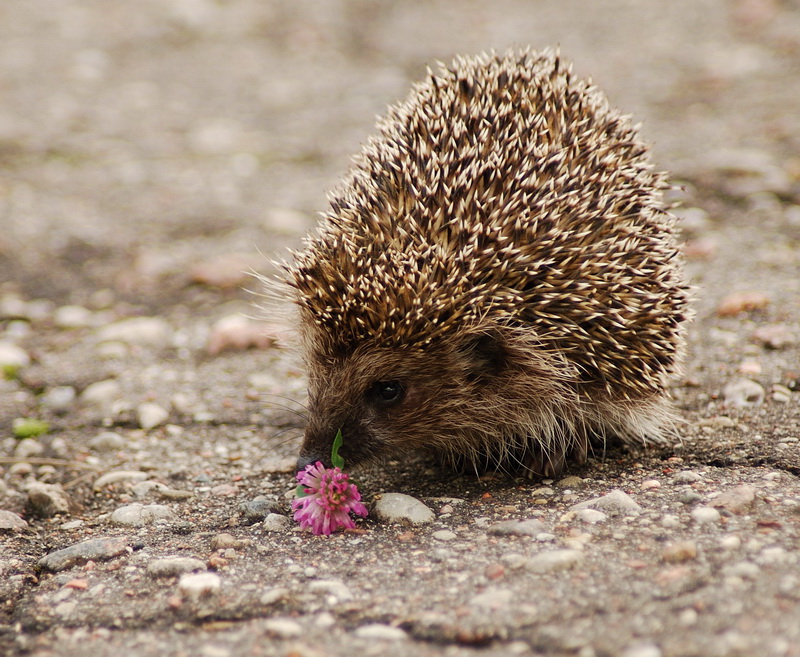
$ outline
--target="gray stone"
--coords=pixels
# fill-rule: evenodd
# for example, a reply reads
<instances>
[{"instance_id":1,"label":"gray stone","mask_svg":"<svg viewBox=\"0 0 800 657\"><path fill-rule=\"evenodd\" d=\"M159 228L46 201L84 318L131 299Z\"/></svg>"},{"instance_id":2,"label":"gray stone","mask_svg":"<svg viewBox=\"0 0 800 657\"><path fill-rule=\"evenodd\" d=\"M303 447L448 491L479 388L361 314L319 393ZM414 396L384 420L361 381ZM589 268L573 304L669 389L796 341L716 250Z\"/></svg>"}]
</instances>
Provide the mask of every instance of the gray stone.
<instances>
[{"instance_id":1,"label":"gray stone","mask_svg":"<svg viewBox=\"0 0 800 657\"><path fill-rule=\"evenodd\" d=\"M147 573L154 577L168 577L181 575L187 573L206 570L206 564L202 561L198 559L189 557L165 557L154 561L147 565Z\"/></svg>"},{"instance_id":2,"label":"gray stone","mask_svg":"<svg viewBox=\"0 0 800 657\"><path fill-rule=\"evenodd\" d=\"M123 482L127 483L132 482L138 482L146 480L149 476L147 473L139 471L111 471L104 474L96 480L93 485L95 491L101 490L107 486L117 484Z\"/></svg>"},{"instance_id":3,"label":"gray stone","mask_svg":"<svg viewBox=\"0 0 800 657\"><path fill-rule=\"evenodd\" d=\"M106 452L115 451L123 448L126 444L125 439L118 433L110 431L104 431L92 438L89 442L90 448L98 452Z\"/></svg>"},{"instance_id":4,"label":"gray stone","mask_svg":"<svg viewBox=\"0 0 800 657\"><path fill-rule=\"evenodd\" d=\"M70 506L70 499L60 485L35 482L27 487L28 502L35 514L40 516L47 517L61 513L68 513Z\"/></svg>"},{"instance_id":5,"label":"gray stone","mask_svg":"<svg viewBox=\"0 0 800 657\"><path fill-rule=\"evenodd\" d=\"M0 510L0 532L15 531L23 530L28 527L28 523L22 518L13 512L5 510Z\"/></svg>"},{"instance_id":6,"label":"gray stone","mask_svg":"<svg viewBox=\"0 0 800 657\"><path fill-rule=\"evenodd\" d=\"M139 503L132 503L119 508L114 511L111 516L111 522L115 524L130 526L141 526L155 522L157 520L164 519L166 520L174 518L174 512L168 506L154 504L152 505L143 505Z\"/></svg>"},{"instance_id":7,"label":"gray stone","mask_svg":"<svg viewBox=\"0 0 800 657\"><path fill-rule=\"evenodd\" d=\"M115 341L129 344L159 348L169 347L172 336L172 329L166 320L158 317L136 317L123 320L101 327L97 333L97 337L100 342L106 342Z\"/></svg>"},{"instance_id":8,"label":"gray stone","mask_svg":"<svg viewBox=\"0 0 800 657\"><path fill-rule=\"evenodd\" d=\"M263 496L259 496L251 500L240 503L239 510L247 522L252 523L262 521L270 513L275 511L278 507L278 503L275 501Z\"/></svg>"},{"instance_id":9,"label":"gray stone","mask_svg":"<svg viewBox=\"0 0 800 657\"><path fill-rule=\"evenodd\" d=\"M764 388L756 382L746 379L738 379L727 384L723 390L723 399L726 404L738 407L750 407L760 405L764 400L766 392Z\"/></svg>"},{"instance_id":10,"label":"gray stone","mask_svg":"<svg viewBox=\"0 0 800 657\"><path fill-rule=\"evenodd\" d=\"M437 540L446 542L447 541L456 540L457 536L454 532L447 530L437 530L439 531L433 532L432 537Z\"/></svg>"},{"instance_id":11,"label":"gray stone","mask_svg":"<svg viewBox=\"0 0 800 657\"><path fill-rule=\"evenodd\" d=\"M384 521L390 522L405 521L414 524L422 524L431 522L435 517L433 511L416 498L400 493L383 493L375 503L373 510L376 517Z\"/></svg>"},{"instance_id":12,"label":"gray stone","mask_svg":"<svg viewBox=\"0 0 800 657\"><path fill-rule=\"evenodd\" d=\"M601 497L588 500L574 505L570 508L574 511L579 511L588 508L601 510L611 516L624 515L635 516L641 512L641 506L637 503L629 496L621 490L616 489Z\"/></svg>"},{"instance_id":13,"label":"gray stone","mask_svg":"<svg viewBox=\"0 0 800 657\"><path fill-rule=\"evenodd\" d=\"M592 524L605 522L608 517L606 514L598 510L590 508L586 508L578 510L577 515L578 519L586 523Z\"/></svg>"},{"instance_id":14,"label":"gray stone","mask_svg":"<svg viewBox=\"0 0 800 657\"><path fill-rule=\"evenodd\" d=\"M76 397L76 391L74 387L70 386L56 386L47 390L42 396L40 401L42 405L54 411L64 411L69 409L75 401Z\"/></svg>"},{"instance_id":15,"label":"gray stone","mask_svg":"<svg viewBox=\"0 0 800 657\"><path fill-rule=\"evenodd\" d=\"M584 555L582 551L573 549L562 549L539 553L525 561L525 568L532 572L540 573L553 572L572 569L584 560Z\"/></svg>"},{"instance_id":16,"label":"gray stone","mask_svg":"<svg viewBox=\"0 0 800 657\"><path fill-rule=\"evenodd\" d=\"M488 528L487 533L494 535L535 536L547 530L544 523L537 519L513 519L495 523Z\"/></svg>"},{"instance_id":17,"label":"gray stone","mask_svg":"<svg viewBox=\"0 0 800 657\"><path fill-rule=\"evenodd\" d=\"M53 572L57 572L92 561L99 561L108 560L128 552L127 540L123 538L94 538L51 553L40 559L38 563L40 568Z\"/></svg>"},{"instance_id":18,"label":"gray stone","mask_svg":"<svg viewBox=\"0 0 800 657\"><path fill-rule=\"evenodd\" d=\"M289 529L291 525L291 520L287 517L283 515L275 513L269 513L264 520L262 526L265 531L272 532L283 532Z\"/></svg>"},{"instance_id":19,"label":"gray stone","mask_svg":"<svg viewBox=\"0 0 800 657\"><path fill-rule=\"evenodd\" d=\"M508 608L514 598L514 592L508 589L489 589L481 593L472 597L469 601L468 605L487 610L492 610L494 611Z\"/></svg>"}]
</instances>

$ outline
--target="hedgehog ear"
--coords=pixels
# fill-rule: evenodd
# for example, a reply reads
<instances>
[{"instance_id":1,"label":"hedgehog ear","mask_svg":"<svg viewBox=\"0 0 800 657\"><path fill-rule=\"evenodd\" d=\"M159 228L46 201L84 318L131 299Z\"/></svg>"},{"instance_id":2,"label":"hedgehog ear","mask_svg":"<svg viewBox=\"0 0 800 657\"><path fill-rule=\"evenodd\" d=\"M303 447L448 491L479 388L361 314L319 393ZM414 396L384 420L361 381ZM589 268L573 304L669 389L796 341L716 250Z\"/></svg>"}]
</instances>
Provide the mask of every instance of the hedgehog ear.
<instances>
[{"instance_id":1,"label":"hedgehog ear","mask_svg":"<svg viewBox=\"0 0 800 657\"><path fill-rule=\"evenodd\" d=\"M507 351L499 335L483 333L477 335L467 336L459 347L459 352L462 356L467 380L471 382L485 382L489 379L499 374L505 369L507 361Z\"/></svg>"}]
</instances>

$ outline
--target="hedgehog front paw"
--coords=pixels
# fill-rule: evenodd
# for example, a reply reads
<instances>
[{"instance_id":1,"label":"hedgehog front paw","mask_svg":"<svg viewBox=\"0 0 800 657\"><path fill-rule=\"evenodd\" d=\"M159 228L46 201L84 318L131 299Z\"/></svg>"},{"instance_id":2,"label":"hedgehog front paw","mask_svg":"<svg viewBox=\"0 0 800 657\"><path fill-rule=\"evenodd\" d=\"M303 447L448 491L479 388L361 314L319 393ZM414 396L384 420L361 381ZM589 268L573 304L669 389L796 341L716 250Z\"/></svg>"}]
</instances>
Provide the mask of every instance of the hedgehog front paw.
<instances>
[{"instance_id":1,"label":"hedgehog front paw","mask_svg":"<svg viewBox=\"0 0 800 657\"><path fill-rule=\"evenodd\" d=\"M538 477L551 478L561 475L567 464L581 465L585 464L588 458L589 448L589 441L585 438L577 438L562 446L552 447L548 449L539 447L528 452L522 463L526 476L530 478Z\"/></svg>"}]
</instances>

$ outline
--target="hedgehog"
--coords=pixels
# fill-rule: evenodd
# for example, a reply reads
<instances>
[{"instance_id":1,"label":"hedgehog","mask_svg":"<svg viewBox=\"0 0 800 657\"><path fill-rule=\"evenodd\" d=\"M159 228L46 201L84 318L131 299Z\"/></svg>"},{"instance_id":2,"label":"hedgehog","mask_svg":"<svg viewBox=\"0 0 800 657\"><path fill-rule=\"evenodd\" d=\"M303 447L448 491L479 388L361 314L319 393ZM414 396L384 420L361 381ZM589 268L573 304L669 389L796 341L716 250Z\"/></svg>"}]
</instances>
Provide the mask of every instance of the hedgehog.
<instances>
[{"instance_id":1,"label":"hedgehog","mask_svg":"<svg viewBox=\"0 0 800 657\"><path fill-rule=\"evenodd\" d=\"M682 276L675 221L663 196L669 187L666 174L654 170L638 127L613 107L589 79L577 78L558 52L527 50L457 58L413 87L405 101L392 105L334 193L317 229L283 266L282 280L297 308L299 331L308 377L308 420L296 468L318 461L328 464L334 435L340 430L344 439L340 453L349 467L376 459L431 452L443 463L484 472L492 468L551 478L612 441L625 445L667 444L675 434L675 416L668 399L668 379L678 371L689 290Z\"/></svg>"}]
</instances>

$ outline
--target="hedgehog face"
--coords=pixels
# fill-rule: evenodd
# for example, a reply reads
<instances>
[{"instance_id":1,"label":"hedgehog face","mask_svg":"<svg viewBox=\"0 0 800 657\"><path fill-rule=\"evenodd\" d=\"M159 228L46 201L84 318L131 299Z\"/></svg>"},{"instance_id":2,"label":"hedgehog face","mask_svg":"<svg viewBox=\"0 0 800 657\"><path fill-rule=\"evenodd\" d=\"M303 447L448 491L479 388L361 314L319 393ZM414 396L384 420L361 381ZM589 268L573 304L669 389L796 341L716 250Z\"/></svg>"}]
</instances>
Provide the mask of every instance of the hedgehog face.
<instances>
[{"instance_id":1,"label":"hedgehog face","mask_svg":"<svg viewBox=\"0 0 800 657\"><path fill-rule=\"evenodd\" d=\"M434 344L424 348L390 349L363 343L351 353L334 356L313 353L309 359L309 421L298 462L298 469L318 460L328 464L334 435L341 429L344 441L340 452L348 467L386 455L449 448L475 421L475 408L495 406L506 368L506 351L500 336L482 334L466 335L448 344Z\"/></svg>"}]
</instances>

